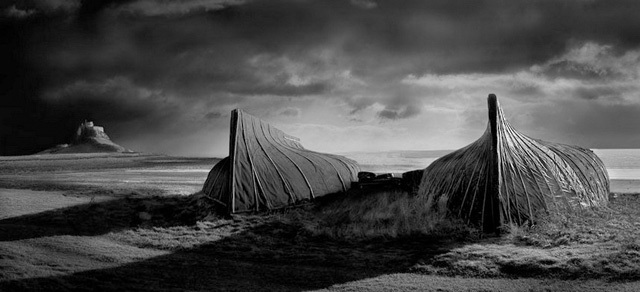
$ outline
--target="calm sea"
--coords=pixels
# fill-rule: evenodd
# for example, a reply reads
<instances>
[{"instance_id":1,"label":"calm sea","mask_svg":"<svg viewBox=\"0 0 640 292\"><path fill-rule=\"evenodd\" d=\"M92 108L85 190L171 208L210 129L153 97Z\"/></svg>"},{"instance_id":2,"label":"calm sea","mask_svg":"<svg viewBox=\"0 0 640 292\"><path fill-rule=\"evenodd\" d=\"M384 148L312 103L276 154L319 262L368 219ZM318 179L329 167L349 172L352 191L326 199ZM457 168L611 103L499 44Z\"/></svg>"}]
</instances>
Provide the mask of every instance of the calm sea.
<instances>
[{"instance_id":1,"label":"calm sea","mask_svg":"<svg viewBox=\"0 0 640 292\"><path fill-rule=\"evenodd\" d=\"M342 153L346 156L359 162L363 171L369 171L379 173L399 173L424 168L441 156L446 155L451 150L428 150L426 151L399 151L377 152L360 152ZM603 161L606 167L612 183L612 191L617 192L640 192L640 149L594 149L594 151Z\"/></svg>"}]
</instances>

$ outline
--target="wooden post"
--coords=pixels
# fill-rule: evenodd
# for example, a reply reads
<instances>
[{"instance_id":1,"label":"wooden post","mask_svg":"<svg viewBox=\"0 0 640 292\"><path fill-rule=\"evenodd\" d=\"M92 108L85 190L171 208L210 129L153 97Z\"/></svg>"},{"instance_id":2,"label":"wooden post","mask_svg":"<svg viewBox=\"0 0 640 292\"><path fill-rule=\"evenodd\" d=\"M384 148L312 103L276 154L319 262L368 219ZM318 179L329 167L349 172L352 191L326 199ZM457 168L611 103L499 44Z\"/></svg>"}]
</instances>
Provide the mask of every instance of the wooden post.
<instances>
[{"instance_id":1,"label":"wooden post","mask_svg":"<svg viewBox=\"0 0 640 292\"><path fill-rule=\"evenodd\" d=\"M489 190L487 194L489 197L489 202L483 211L483 228L485 232L491 232L496 231L503 221L499 198L500 188L500 178L498 134L499 107L497 98L495 94L489 94L487 99L489 120L491 132L491 143L490 168L489 172L490 178L488 181L489 185Z\"/></svg>"}]
</instances>

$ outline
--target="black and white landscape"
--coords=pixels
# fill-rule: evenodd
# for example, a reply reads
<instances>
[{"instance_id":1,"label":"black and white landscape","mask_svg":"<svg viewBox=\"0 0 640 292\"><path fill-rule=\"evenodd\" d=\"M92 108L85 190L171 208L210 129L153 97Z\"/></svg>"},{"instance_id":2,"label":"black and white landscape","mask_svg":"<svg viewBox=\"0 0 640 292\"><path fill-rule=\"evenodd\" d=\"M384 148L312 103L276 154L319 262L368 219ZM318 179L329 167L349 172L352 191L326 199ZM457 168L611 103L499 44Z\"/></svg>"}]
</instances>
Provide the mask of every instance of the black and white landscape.
<instances>
[{"instance_id":1,"label":"black and white landscape","mask_svg":"<svg viewBox=\"0 0 640 292\"><path fill-rule=\"evenodd\" d=\"M573 291L640 291L640 22L638 1L566 1L216 0L28 0L0 2L0 291Z\"/></svg>"}]
</instances>

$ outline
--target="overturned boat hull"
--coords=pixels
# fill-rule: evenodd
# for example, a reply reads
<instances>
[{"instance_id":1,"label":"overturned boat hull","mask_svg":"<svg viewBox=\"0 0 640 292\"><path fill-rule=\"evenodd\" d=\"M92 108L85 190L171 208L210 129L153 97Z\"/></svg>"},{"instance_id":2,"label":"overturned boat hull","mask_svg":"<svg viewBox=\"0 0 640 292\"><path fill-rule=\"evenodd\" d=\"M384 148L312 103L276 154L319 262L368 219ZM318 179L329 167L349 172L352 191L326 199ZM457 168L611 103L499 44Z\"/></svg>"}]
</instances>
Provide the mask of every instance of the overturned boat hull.
<instances>
[{"instance_id":1,"label":"overturned boat hull","mask_svg":"<svg viewBox=\"0 0 640 292\"><path fill-rule=\"evenodd\" d=\"M225 207L229 213L277 209L328 194L346 191L350 186L352 181L356 181L359 167L356 162L341 156L316 152L305 149L300 143L298 138L288 135L265 122L236 108L231 115L231 123L229 155L213 167L203 187L204 194Z\"/></svg>"},{"instance_id":2,"label":"overturned boat hull","mask_svg":"<svg viewBox=\"0 0 640 292\"><path fill-rule=\"evenodd\" d=\"M445 202L449 212L471 223L479 225L486 231L492 231L504 224L522 224L526 222L532 223L542 216L551 213L570 212L577 209L606 205L608 201L609 187L609 178L604 164L590 149L533 139L516 131L505 118L495 95L490 95L488 99L489 113L489 122L485 133L473 143L438 159L425 169L417 195L426 196L428 205L434 207Z\"/></svg>"}]
</instances>

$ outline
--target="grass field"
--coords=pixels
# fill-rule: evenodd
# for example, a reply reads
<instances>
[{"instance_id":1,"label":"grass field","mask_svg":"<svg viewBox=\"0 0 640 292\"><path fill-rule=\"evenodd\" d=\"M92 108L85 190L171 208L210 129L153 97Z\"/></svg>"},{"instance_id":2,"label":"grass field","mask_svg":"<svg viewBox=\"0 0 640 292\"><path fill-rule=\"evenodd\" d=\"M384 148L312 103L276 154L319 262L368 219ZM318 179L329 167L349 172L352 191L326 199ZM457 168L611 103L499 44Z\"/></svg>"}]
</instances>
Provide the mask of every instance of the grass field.
<instances>
[{"instance_id":1,"label":"grass field","mask_svg":"<svg viewBox=\"0 0 640 292\"><path fill-rule=\"evenodd\" d=\"M640 230L640 199L635 194L613 195L609 208L554 218L531 228L508 227L502 237L489 237L442 214L429 213L422 206L422 201L399 190L355 191L318 200L314 205L271 213L228 217L218 215L197 191L216 160L121 154L113 155L44 156L0 159L0 291L83 290L201 291L208 290L252 291L259 290L297 291L310 290L355 291L434 290L443 291L600 291L604 290L637 291L640 287Z\"/></svg>"},{"instance_id":2,"label":"grass field","mask_svg":"<svg viewBox=\"0 0 640 292\"><path fill-rule=\"evenodd\" d=\"M611 281L640 281L640 196L634 194L612 195L609 207L598 210L584 211L577 214L568 214L559 218L551 218L533 227L522 227L512 226L505 228L507 233L502 237L484 240L452 250L415 266L414 271L432 274L451 275L462 275L480 277L551 277L565 279L590 279L599 278Z\"/></svg>"}]
</instances>

